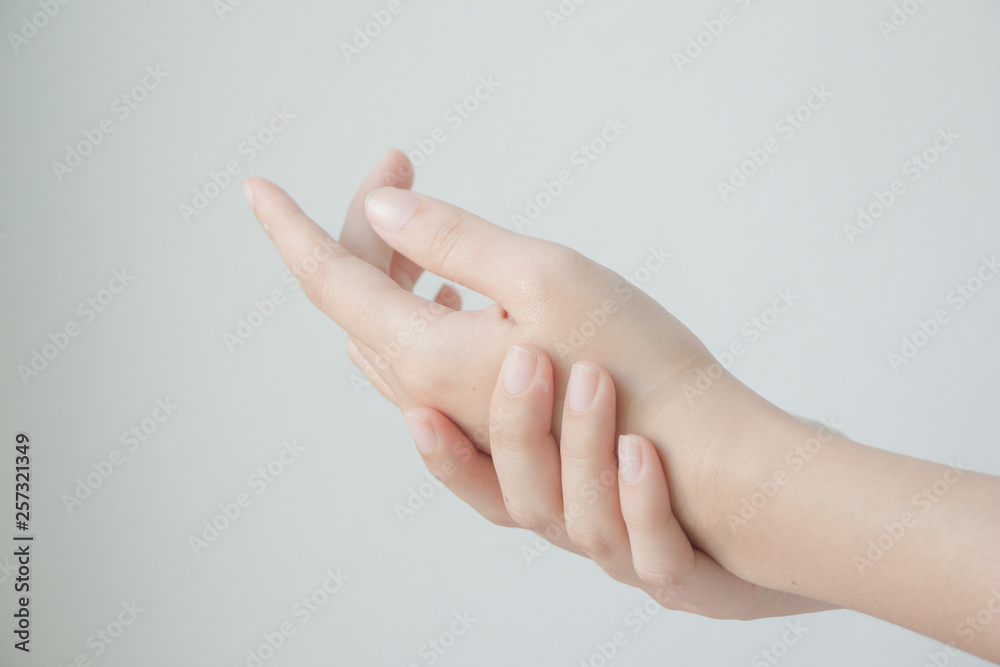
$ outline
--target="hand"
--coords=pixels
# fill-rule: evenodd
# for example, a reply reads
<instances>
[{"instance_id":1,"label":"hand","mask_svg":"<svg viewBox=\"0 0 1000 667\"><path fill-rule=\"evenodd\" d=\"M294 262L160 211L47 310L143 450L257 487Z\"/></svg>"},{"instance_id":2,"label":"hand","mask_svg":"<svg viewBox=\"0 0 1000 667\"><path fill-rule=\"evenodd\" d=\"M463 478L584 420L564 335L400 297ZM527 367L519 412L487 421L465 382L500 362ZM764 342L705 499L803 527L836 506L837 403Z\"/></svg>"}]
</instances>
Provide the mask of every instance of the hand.
<instances>
[{"instance_id":1,"label":"hand","mask_svg":"<svg viewBox=\"0 0 1000 667\"><path fill-rule=\"evenodd\" d=\"M617 433L645 433L657 450L670 494L672 512L692 544L737 576L764 587L799 594L876 616L994 659L1000 655L1000 625L977 626L979 614L994 613L983 591L999 579L995 507L1000 506L1000 484L992 478L863 446L824 428L810 428L755 394L726 372L689 331L657 304L609 270L560 245L518 235L444 203L406 191L407 181L373 175L355 200L343 233L352 248L336 243L278 187L256 177L243 182L249 202L309 298L349 333L351 357L403 411L429 405L443 412L485 452L489 447L489 401L488 394L509 345L535 346L551 356L554 376L552 434L560 438L564 384L573 362L586 359L605 368L618 387ZM430 302L408 291L421 267L487 295L497 303L484 311L462 312L446 291ZM937 503L919 507L921 520L908 526L902 543L880 556L870 545L914 510L910 501L950 476L963 481ZM386 159L405 166L404 157L392 152Z\"/></svg>"},{"instance_id":2,"label":"hand","mask_svg":"<svg viewBox=\"0 0 1000 667\"><path fill-rule=\"evenodd\" d=\"M441 412L428 407L412 409L404 415L421 456L433 475L481 514L498 525L528 528L561 548L590 557L615 579L646 591L663 606L715 618L749 619L819 611L833 606L808 598L761 587L734 576L702 551L694 549L671 510L669 491L658 453L648 439L635 435L621 435L615 448L615 388L609 373L591 362L573 364L563 406L561 438L558 443L550 431L554 389L551 361L541 349L511 346L492 393L490 436L492 457L477 450L461 430Z\"/></svg>"},{"instance_id":3,"label":"hand","mask_svg":"<svg viewBox=\"0 0 1000 667\"><path fill-rule=\"evenodd\" d=\"M350 334L349 354L379 389L403 410L431 405L448 416L484 451L488 451L489 392L510 344L536 345L552 357L555 381L553 433L559 436L564 384L573 361L586 358L602 365L618 381L618 431L646 433L659 449L675 499L674 511L695 544L713 554L733 546L721 507L735 507L755 470L754 439L767 439L765 427L783 415L724 371L698 339L656 302L616 274L561 245L516 234L442 202L398 188L377 186L394 179L405 187L405 157L391 152L353 200L343 234L353 253L309 219L283 190L260 178L244 182L254 211L299 281L306 295ZM419 266L490 297L498 303L482 311L461 311L446 305L445 291L432 303L408 291L420 272ZM699 373L711 372L712 389L693 399L686 391L697 384Z\"/></svg>"}]
</instances>

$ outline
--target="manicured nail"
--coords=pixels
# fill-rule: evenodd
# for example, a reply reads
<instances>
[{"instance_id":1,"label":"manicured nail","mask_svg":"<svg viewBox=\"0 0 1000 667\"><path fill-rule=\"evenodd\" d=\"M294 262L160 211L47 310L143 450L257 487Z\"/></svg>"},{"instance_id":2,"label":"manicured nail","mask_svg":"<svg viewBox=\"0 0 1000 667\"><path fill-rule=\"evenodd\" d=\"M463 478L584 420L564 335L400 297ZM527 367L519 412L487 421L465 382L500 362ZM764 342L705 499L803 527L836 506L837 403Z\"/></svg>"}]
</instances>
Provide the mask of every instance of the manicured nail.
<instances>
[{"instance_id":1,"label":"manicured nail","mask_svg":"<svg viewBox=\"0 0 1000 667\"><path fill-rule=\"evenodd\" d=\"M587 366L577 363L572 366L567 392L567 399L571 410L578 413L585 412L593 403L596 393L599 377L597 372Z\"/></svg>"},{"instance_id":2,"label":"manicured nail","mask_svg":"<svg viewBox=\"0 0 1000 667\"><path fill-rule=\"evenodd\" d=\"M437 445L437 435L429 420L421 416L413 414L407 413L404 416L406 423L418 450L422 455L426 456L432 453Z\"/></svg>"},{"instance_id":3,"label":"manicured nail","mask_svg":"<svg viewBox=\"0 0 1000 667\"><path fill-rule=\"evenodd\" d=\"M243 191L247 202L252 210L254 207L254 200L253 191L249 184L248 180L243 180L242 185Z\"/></svg>"},{"instance_id":4,"label":"manicured nail","mask_svg":"<svg viewBox=\"0 0 1000 667\"><path fill-rule=\"evenodd\" d=\"M618 451L619 472L623 481L630 483L636 481L639 477L642 465L640 444L635 438L626 435L619 436Z\"/></svg>"},{"instance_id":5,"label":"manicured nail","mask_svg":"<svg viewBox=\"0 0 1000 667\"><path fill-rule=\"evenodd\" d=\"M537 363L537 356L531 351L518 346L510 346L504 363L503 376L503 388L511 396L519 395L528 389L534 379Z\"/></svg>"},{"instance_id":6,"label":"manicured nail","mask_svg":"<svg viewBox=\"0 0 1000 667\"><path fill-rule=\"evenodd\" d=\"M387 231L394 232L402 228L419 206L420 200L409 191L390 187L384 187L371 192L366 199L365 207L368 217L372 224L376 225Z\"/></svg>"}]
</instances>

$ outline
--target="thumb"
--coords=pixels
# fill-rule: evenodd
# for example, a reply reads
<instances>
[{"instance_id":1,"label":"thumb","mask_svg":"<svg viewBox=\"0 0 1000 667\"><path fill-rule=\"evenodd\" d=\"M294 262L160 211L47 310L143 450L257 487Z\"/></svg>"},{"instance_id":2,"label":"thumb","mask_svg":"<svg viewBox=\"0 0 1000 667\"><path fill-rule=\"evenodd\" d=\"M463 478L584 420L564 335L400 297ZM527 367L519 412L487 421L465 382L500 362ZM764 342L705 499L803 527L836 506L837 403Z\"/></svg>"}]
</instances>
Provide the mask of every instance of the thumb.
<instances>
[{"instance_id":1,"label":"thumb","mask_svg":"<svg viewBox=\"0 0 1000 667\"><path fill-rule=\"evenodd\" d=\"M523 291L526 278L538 275L539 268L553 264L553 249L563 247L550 242L525 236L486 221L462 209L421 194L391 187L383 187L370 192L365 203L365 210L373 228L393 248L427 270L483 294L504 306Z\"/></svg>"}]
</instances>

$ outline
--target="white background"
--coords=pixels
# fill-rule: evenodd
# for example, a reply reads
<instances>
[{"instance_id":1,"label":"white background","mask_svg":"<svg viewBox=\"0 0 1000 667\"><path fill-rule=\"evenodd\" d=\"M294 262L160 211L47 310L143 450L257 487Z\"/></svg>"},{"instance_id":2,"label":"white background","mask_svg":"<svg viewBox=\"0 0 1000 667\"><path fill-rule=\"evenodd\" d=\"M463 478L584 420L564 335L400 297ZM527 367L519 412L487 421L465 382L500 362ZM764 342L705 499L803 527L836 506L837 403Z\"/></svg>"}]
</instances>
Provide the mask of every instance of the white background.
<instances>
[{"instance_id":1,"label":"white background","mask_svg":"<svg viewBox=\"0 0 1000 667\"><path fill-rule=\"evenodd\" d=\"M609 665L746 665L783 635L786 619L723 623L663 610L637 633L625 617L645 596L613 582L589 562L551 550L529 565L522 551L533 535L493 527L441 489L402 524L395 509L427 480L400 415L370 387L355 388L343 333L282 280L286 269L245 205L237 177L189 221L180 212L228 161L279 183L336 236L351 195L389 146L411 152L438 127L448 136L418 168L416 188L505 225L563 168L574 168L574 183L524 232L565 243L627 275L661 244L672 260L642 285L719 353L735 340L749 344L731 369L753 388L791 412L813 418L834 417L860 442L998 474L1000 279L989 282L959 311L947 294L1000 249L1000 42L1000 6L991 1L929 2L891 34L878 28L894 11L890 0L862 2L589 2L552 27L556 0L494 3L411 2L349 63L342 49L386 2L246 2L221 16L210 0L150 3L70 1L26 42L0 44L0 185L1 439L0 661L5 665L66 665L82 654L95 665L240 665L285 620L296 632L265 665L430 665L419 650L465 610L478 620L438 661L439 665L579 665L620 629L628 639ZM844 610L798 619L807 632L780 665L924 665L941 644ZM21 430L32 437L32 654L12 651L13 438ZM716 186L808 98L812 86L825 86L834 95L726 202ZM253 501L210 546L196 555L188 540L242 491ZM907 191L853 244L844 228L898 177ZM951 317L910 362L893 370L887 358L940 307ZM286 301L232 353L223 338L275 288ZM781 288L800 299L753 344L740 330ZM304 625L292 607L338 568L351 579ZM904 164L949 127L961 137L915 183L903 174ZM569 160L612 117L629 127L582 173ZM180 407L133 453L119 439L167 397ZM278 454L286 438L305 449L260 496L247 479ZM679 69L673 57L726 8L736 16L693 62ZM76 309L123 268L135 279L90 323ZM266 127L275 107L295 117L251 163L238 151L242 141ZM53 166L107 117L115 127L78 166L59 178ZM117 449L125 460L86 500L67 509L65 498ZM501 84L457 129L442 114L471 94L483 75ZM81 329L37 376L18 373L70 321ZM18 34L40 9L36 1L7 0L0 9L1 32ZM123 120L111 105L141 82L148 65L167 74ZM99 657L95 638L133 599L144 611ZM418 289L431 295L438 287L430 276ZM946 664L980 664L961 655Z\"/></svg>"}]
</instances>

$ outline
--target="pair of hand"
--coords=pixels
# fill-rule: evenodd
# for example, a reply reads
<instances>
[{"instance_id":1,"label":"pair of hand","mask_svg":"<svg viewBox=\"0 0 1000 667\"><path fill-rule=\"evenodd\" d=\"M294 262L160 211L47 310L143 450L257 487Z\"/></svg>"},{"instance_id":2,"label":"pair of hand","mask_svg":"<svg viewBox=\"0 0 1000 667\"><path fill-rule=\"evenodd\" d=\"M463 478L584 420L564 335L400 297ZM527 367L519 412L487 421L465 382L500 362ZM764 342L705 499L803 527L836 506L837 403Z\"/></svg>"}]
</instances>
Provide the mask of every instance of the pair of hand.
<instances>
[{"instance_id":1,"label":"pair of hand","mask_svg":"<svg viewBox=\"0 0 1000 667\"><path fill-rule=\"evenodd\" d=\"M348 354L383 394L403 410L427 463L457 494L497 524L530 527L558 545L593 558L614 577L646 590L662 604L711 616L747 618L829 609L826 603L750 584L719 565L735 548L719 510L734 504L755 461L751 435L777 410L723 371L697 338L653 300L613 272L560 245L515 234L449 205L409 191L413 171L403 154L391 150L368 177L349 207L339 244L309 218L283 190L260 178L244 182L248 202L311 301L349 333ZM456 291L444 288L432 302L414 295L411 289L425 269L493 298L496 304L482 311L462 311ZM708 368L713 385L692 401L690 390ZM651 437L627 436L619 447L621 467L615 457L615 433L642 433ZM589 503L593 479L607 486ZM589 408L580 409L593 390Z\"/></svg>"}]
</instances>

